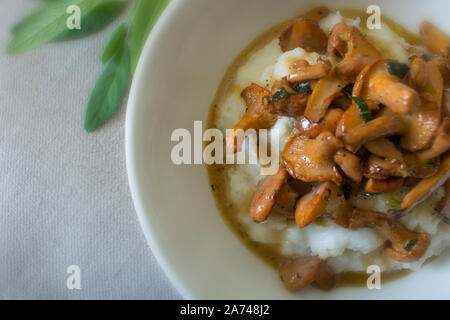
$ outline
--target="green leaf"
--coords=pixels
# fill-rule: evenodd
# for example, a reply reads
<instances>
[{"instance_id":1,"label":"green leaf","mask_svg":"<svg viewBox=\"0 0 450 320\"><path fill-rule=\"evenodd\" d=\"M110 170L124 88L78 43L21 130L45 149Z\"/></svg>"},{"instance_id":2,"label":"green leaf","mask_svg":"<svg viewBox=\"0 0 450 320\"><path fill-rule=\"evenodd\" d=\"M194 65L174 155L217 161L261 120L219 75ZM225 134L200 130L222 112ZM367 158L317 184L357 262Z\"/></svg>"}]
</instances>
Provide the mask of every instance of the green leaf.
<instances>
[{"instance_id":1,"label":"green leaf","mask_svg":"<svg viewBox=\"0 0 450 320\"><path fill-rule=\"evenodd\" d=\"M122 24L117 28L111 36L111 37L104 51L102 58L102 63L104 64L108 62L121 47L123 45L127 30L128 30L126 24Z\"/></svg>"},{"instance_id":2,"label":"green leaf","mask_svg":"<svg viewBox=\"0 0 450 320\"><path fill-rule=\"evenodd\" d=\"M363 98L354 96L350 96L351 99L357 104L360 116L362 117L363 121L367 123L368 122L372 120L373 118L372 112L370 110L367 104Z\"/></svg>"},{"instance_id":3,"label":"green leaf","mask_svg":"<svg viewBox=\"0 0 450 320\"><path fill-rule=\"evenodd\" d=\"M282 99L285 98L289 97L291 94L283 87L272 96L271 101L277 101Z\"/></svg>"},{"instance_id":4,"label":"green leaf","mask_svg":"<svg viewBox=\"0 0 450 320\"><path fill-rule=\"evenodd\" d=\"M396 76L401 79L405 78L410 69L410 67L406 64L390 61L391 62L387 62L386 65L388 72L392 75Z\"/></svg>"},{"instance_id":5,"label":"green leaf","mask_svg":"<svg viewBox=\"0 0 450 320\"><path fill-rule=\"evenodd\" d=\"M310 86L310 82L308 81L304 82L302 82L296 83L292 88L300 94L307 93L311 93L312 91Z\"/></svg>"},{"instance_id":6,"label":"green leaf","mask_svg":"<svg viewBox=\"0 0 450 320\"><path fill-rule=\"evenodd\" d=\"M68 32L67 19L71 16L66 11L70 5L77 5L81 11L81 23L83 26L83 20L98 8L108 3L118 2L118 0L63 0L46 1L43 7L20 22L13 28L13 35L6 52L11 54L18 53L33 49L45 43L52 41L61 37Z\"/></svg>"},{"instance_id":7,"label":"green leaf","mask_svg":"<svg viewBox=\"0 0 450 320\"><path fill-rule=\"evenodd\" d=\"M133 74L136 67L145 42L150 32L161 14L169 2L169 0L137 0L134 8L131 27L132 33L130 48L131 60L131 67Z\"/></svg>"},{"instance_id":8,"label":"green leaf","mask_svg":"<svg viewBox=\"0 0 450 320\"><path fill-rule=\"evenodd\" d=\"M55 39L56 41L69 40L81 38L92 34L99 31L105 27L110 23L122 12L125 7L126 3L122 0L111 0L107 1L103 0L105 3L101 3L91 11L85 14L81 11L81 29L70 30L66 28L65 32L63 33Z\"/></svg>"},{"instance_id":9,"label":"green leaf","mask_svg":"<svg viewBox=\"0 0 450 320\"><path fill-rule=\"evenodd\" d=\"M102 74L97 81L90 98L86 112L85 123L85 128L88 132L93 131L108 121L115 113L122 101L127 91L131 77L130 66L130 54L128 46L124 46L113 58L108 64Z\"/></svg>"}]
</instances>

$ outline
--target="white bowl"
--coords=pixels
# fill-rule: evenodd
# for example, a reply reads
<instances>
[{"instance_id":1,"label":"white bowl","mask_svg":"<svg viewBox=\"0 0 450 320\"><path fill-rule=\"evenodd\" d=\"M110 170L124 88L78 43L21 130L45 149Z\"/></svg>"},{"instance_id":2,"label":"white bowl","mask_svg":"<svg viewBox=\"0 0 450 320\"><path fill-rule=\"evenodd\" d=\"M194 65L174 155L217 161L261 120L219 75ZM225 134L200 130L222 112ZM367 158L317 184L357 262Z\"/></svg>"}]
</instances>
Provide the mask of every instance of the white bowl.
<instances>
[{"instance_id":1,"label":"white bowl","mask_svg":"<svg viewBox=\"0 0 450 320\"><path fill-rule=\"evenodd\" d=\"M220 299L335 299L450 298L450 260L445 256L424 266L421 270L393 282L382 284L382 290L369 290L365 288L339 288L330 292L322 292L311 287L297 294L287 293L276 272L247 249L225 224L217 210L210 190L206 169L203 165L174 165L171 161L171 132L178 127L193 130L194 119L206 121L209 108L223 75L236 56L256 37L271 27L318 5L315 0L172 0L155 27L145 46L132 84L127 113L126 128L126 155L130 188L139 220L151 249L172 282L185 298ZM421 20L428 18L444 30L450 30L450 21L447 16L450 11L450 0L421 1L399 0L377 0L383 13L415 32ZM319 3L334 8L357 8L365 10L374 0L332 0Z\"/></svg>"}]
</instances>

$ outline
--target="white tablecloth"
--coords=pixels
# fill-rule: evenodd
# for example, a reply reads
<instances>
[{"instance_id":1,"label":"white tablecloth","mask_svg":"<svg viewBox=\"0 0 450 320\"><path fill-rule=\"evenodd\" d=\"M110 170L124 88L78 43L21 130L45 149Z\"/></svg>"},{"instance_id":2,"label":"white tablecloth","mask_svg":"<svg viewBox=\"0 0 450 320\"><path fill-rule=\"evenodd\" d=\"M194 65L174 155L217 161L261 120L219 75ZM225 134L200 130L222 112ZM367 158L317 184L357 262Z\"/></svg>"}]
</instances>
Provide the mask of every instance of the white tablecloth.
<instances>
[{"instance_id":1,"label":"white tablecloth","mask_svg":"<svg viewBox=\"0 0 450 320\"><path fill-rule=\"evenodd\" d=\"M82 125L87 99L96 79L102 70L101 54L114 24L99 34L81 40L49 45L26 54L11 57L4 55L11 26L33 10L39 2L31 0L0 0L0 235L0 298L5 299L120 299L164 299L181 298L166 277L148 247L136 217L127 183L124 148L125 103L113 120L99 131L89 134L85 132ZM67 269L71 265L79 265L81 272L81 290L69 290L66 285Z\"/></svg>"}]
</instances>

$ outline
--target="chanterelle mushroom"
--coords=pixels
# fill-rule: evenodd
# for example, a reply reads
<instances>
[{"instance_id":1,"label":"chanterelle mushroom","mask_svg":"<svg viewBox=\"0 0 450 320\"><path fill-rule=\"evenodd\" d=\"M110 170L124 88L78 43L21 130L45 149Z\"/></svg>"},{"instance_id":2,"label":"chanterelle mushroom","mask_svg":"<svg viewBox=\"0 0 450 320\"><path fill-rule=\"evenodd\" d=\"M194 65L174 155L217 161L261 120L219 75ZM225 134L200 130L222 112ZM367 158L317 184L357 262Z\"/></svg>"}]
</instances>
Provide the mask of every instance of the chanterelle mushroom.
<instances>
[{"instance_id":1,"label":"chanterelle mushroom","mask_svg":"<svg viewBox=\"0 0 450 320\"><path fill-rule=\"evenodd\" d=\"M294 136L289 139L282 153L282 160L285 167L292 177L306 182L325 181L332 181L339 185L341 184L342 178L337 169L332 159L337 149L342 147L342 143L329 132L325 131L314 139L310 139L302 136Z\"/></svg>"},{"instance_id":2,"label":"chanterelle mushroom","mask_svg":"<svg viewBox=\"0 0 450 320\"><path fill-rule=\"evenodd\" d=\"M272 99L272 103L269 109L272 114L281 115L279 116L297 117L302 115L306 107L308 101L309 95L308 93L299 94L294 90L290 86L287 80L284 78L275 82L272 87L272 94L274 98L281 90L285 91L287 96L277 99Z\"/></svg>"},{"instance_id":3,"label":"chanterelle mushroom","mask_svg":"<svg viewBox=\"0 0 450 320\"><path fill-rule=\"evenodd\" d=\"M344 112L340 109L335 108L333 109L329 109L324 119L319 123L314 123L308 120L306 117L302 116L298 118L296 123L296 127L299 131L301 135L311 138L316 138L320 133L324 131L328 131L334 134L336 131L337 126Z\"/></svg>"},{"instance_id":4,"label":"chanterelle mushroom","mask_svg":"<svg viewBox=\"0 0 450 320\"><path fill-rule=\"evenodd\" d=\"M450 153L447 153L441 162L438 172L434 175L430 177L424 179L419 182L403 199L400 208L392 211L392 213L398 215L402 215L426 199L432 193L438 188L444 184L450 177Z\"/></svg>"},{"instance_id":5,"label":"chanterelle mushroom","mask_svg":"<svg viewBox=\"0 0 450 320\"><path fill-rule=\"evenodd\" d=\"M254 83L242 91L241 95L247 106L247 110L244 116L227 135L226 140L227 151L231 153L236 152L239 148L236 135L237 130L241 129L241 130L245 131L249 129L267 129L272 127L278 119L278 117L270 112L270 108L271 100L270 102L271 92Z\"/></svg>"},{"instance_id":6,"label":"chanterelle mushroom","mask_svg":"<svg viewBox=\"0 0 450 320\"><path fill-rule=\"evenodd\" d=\"M405 164L405 161L403 155L392 142L387 139L383 138L381 139L374 140L365 144L365 148L371 153L377 156L396 162L401 164Z\"/></svg>"},{"instance_id":7,"label":"chanterelle mushroom","mask_svg":"<svg viewBox=\"0 0 450 320\"><path fill-rule=\"evenodd\" d=\"M286 182L289 177L288 173L281 165L277 173L273 175L268 177L260 183L258 190L253 199L250 208L250 214L253 221L257 222L261 222L266 220L275 204L277 199L277 195L279 191Z\"/></svg>"},{"instance_id":8,"label":"chanterelle mushroom","mask_svg":"<svg viewBox=\"0 0 450 320\"><path fill-rule=\"evenodd\" d=\"M300 47L308 51L315 52L324 52L327 47L328 39L325 33L321 29L317 22L310 20L301 20L293 23L288 26L281 34L279 40L280 40L279 44L283 52L289 51L294 49Z\"/></svg>"},{"instance_id":9,"label":"chanterelle mushroom","mask_svg":"<svg viewBox=\"0 0 450 320\"><path fill-rule=\"evenodd\" d=\"M409 230L405 227L397 220L389 218L384 213L368 211L358 209L354 209L351 215L349 226L350 229L355 229L363 227L375 227L377 232L381 234L387 241L385 252L388 256L395 260L403 262L411 262L420 259L428 248L430 241L430 237L428 233L416 233Z\"/></svg>"},{"instance_id":10,"label":"chanterelle mushroom","mask_svg":"<svg viewBox=\"0 0 450 320\"><path fill-rule=\"evenodd\" d=\"M328 109L334 98L338 96L348 83L337 77L334 67L325 77L321 78L314 88L311 96L308 102L304 115L306 118L313 122L319 122L326 114Z\"/></svg>"},{"instance_id":11,"label":"chanterelle mushroom","mask_svg":"<svg viewBox=\"0 0 450 320\"><path fill-rule=\"evenodd\" d=\"M408 171L404 164L394 161L385 159L372 155L371 155L367 162L367 169L364 175L368 178L381 179L386 179L390 177L402 177L404 178L408 176Z\"/></svg>"},{"instance_id":12,"label":"chanterelle mushroom","mask_svg":"<svg viewBox=\"0 0 450 320\"><path fill-rule=\"evenodd\" d=\"M438 157L446 152L450 149L450 118L445 118L442 123L438 132L437 136L434 141L430 149L424 150L417 153L417 159L421 162L419 163L424 163L428 161Z\"/></svg>"},{"instance_id":13,"label":"chanterelle mushroom","mask_svg":"<svg viewBox=\"0 0 450 320\"><path fill-rule=\"evenodd\" d=\"M433 52L449 60L449 53L450 42L449 38L432 24L427 21L425 21L420 24L419 31L422 42Z\"/></svg>"},{"instance_id":14,"label":"chanterelle mushroom","mask_svg":"<svg viewBox=\"0 0 450 320\"><path fill-rule=\"evenodd\" d=\"M421 102L418 92L401 81L401 79L396 75L390 74L387 67L390 61L386 60L379 60L365 67L358 77L358 80L355 86L360 92L358 96L378 102L392 109L394 112L405 115L415 112L418 108Z\"/></svg>"},{"instance_id":15,"label":"chanterelle mushroom","mask_svg":"<svg viewBox=\"0 0 450 320\"><path fill-rule=\"evenodd\" d=\"M440 122L443 91L443 79L437 65L431 61L426 62L427 76L424 84L419 92L421 97L422 103L417 111L410 115L403 118L406 125L406 129L402 136L401 145L403 148L409 151L414 152L429 148L438 130Z\"/></svg>"},{"instance_id":16,"label":"chanterelle mushroom","mask_svg":"<svg viewBox=\"0 0 450 320\"><path fill-rule=\"evenodd\" d=\"M352 152L356 152L365 144L370 141L385 137L399 134L404 132L404 124L401 116L397 115L390 116L383 116L375 119L357 127L352 129L343 136L343 140L347 149Z\"/></svg>"},{"instance_id":17,"label":"chanterelle mushroom","mask_svg":"<svg viewBox=\"0 0 450 320\"><path fill-rule=\"evenodd\" d=\"M327 262L317 257L297 257L297 258L285 260L280 266L279 269L280 276L287 290L293 292L297 292L315 281L320 288L326 290L332 289L337 284L337 276L329 266Z\"/></svg>"},{"instance_id":18,"label":"chanterelle mushroom","mask_svg":"<svg viewBox=\"0 0 450 320\"><path fill-rule=\"evenodd\" d=\"M346 175L351 179L356 182L361 182L363 177L363 168L362 164L361 159L352 153L344 149L339 149L334 156L334 160L339 166Z\"/></svg>"},{"instance_id":19,"label":"chanterelle mushroom","mask_svg":"<svg viewBox=\"0 0 450 320\"><path fill-rule=\"evenodd\" d=\"M300 82L309 80L313 80L322 78L326 76L331 68L331 63L326 60L319 60L317 64L311 65L305 65L296 67L291 74L286 77L289 82Z\"/></svg>"},{"instance_id":20,"label":"chanterelle mushroom","mask_svg":"<svg viewBox=\"0 0 450 320\"><path fill-rule=\"evenodd\" d=\"M350 82L354 82L355 78L363 69L366 65L371 63L376 60L381 58L380 53L370 44L356 27L350 27L343 23L338 23L333 27L328 44L328 52L333 55L339 54L344 59L338 63L336 67L336 71L338 75Z\"/></svg>"},{"instance_id":21,"label":"chanterelle mushroom","mask_svg":"<svg viewBox=\"0 0 450 320\"><path fill-rule=\"evenodd\" d=\"M331 199L332 195L336 193L338 187L332 182L323 182L318 185L309 193L303 196L298 202L296 207L295 216L296 222L298 226L302 228L305 227L315 220L317 217L323 214L326 208L327 204Z\"/></svg>"},{"instance_id":22,"label":"chanterelle mushroom","mask_svg":"<svg viewBox=\"0 0 450 320\"><path fill-rule=\"evenodd\" d=\"M402 187L404 183L404 179L399 177L390 177L390 178L383 180L376 179L372 178L368 179L365 189L366 192L374 194L379 193L387 193L394 192L398 190Z\"/></svg>"}]
</instances>

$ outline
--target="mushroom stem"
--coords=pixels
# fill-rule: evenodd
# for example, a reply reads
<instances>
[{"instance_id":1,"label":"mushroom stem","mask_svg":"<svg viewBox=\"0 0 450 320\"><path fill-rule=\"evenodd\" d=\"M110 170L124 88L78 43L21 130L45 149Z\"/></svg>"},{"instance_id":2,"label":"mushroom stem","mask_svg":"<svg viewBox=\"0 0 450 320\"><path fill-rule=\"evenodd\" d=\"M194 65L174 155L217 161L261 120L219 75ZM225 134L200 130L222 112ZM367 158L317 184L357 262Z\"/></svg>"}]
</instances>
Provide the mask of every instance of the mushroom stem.
<instances>
[{"instance_id":1,"label":"mushroom stem","mask_svg":"<svg viewBox=\"0 0 450 320\"><path fill-rule=\"evenodd\" d=\"M362 210L358 209L354 209L351 216L349 226L350 229L354 229L366 226L375 227L377 232L387 240L385 251L388 256L395 260L403 262L411 262L420 259L428 248L430 241L430 237L428 233L416 233L407 229L406 227L397 220L388 218L384 213Z\"/></svg>"},{"instance_id":2,"label":"mushroom stem","mask_svg":"<svg viewBox=\"0 0 450 320\"><path fill-rule=\"evenodd\" d=\"M390 75L386 72L377 72L369 79L368 90L369 98L373 100L378 101L392 109L394 112L405 115L414 112L419 106L421 101L418 93L413 89L399 81L400 80Z\"/></svg>"},{"instance_id":3,"label":"mushroom stem","mask_svg":"<svg viewBox=\"0 0 450 320\"><path fill-rule=\"evenodd\" d=\"M396 115L390 116L385 116L377 118L351 130L346 134L344 135L343 140L347 149L352 152L357 152L361 146L368 142L376 139L394 135L399 134L404 131L404 125L402 120L400 116Z\"/></svg>"},{"instance_id":4,"label":"mushroom stem","mask_svg":"<svg viewBox=\"0 0 450 320\"><path fill-rule=\"evenodd\" d=\"M331 68L331 62L324 60L320 60L318 64L299 67L294 73L290 74L287 78L288 81L292 83L295 82L300 82L309 80L313 80L322 78L326 76Z\"/></svg>"},{"instance_id":5,"label":"mushroom stem","mask_svg":"<svg viewBox=\"0 0 450 320\"><path fill-rule=\"evenodd\" d=\"M363 167L361 161L362 160L352 153L344 149L339 149L334 156L334 160L339 166L346 175L354 181L358 183L362 181L363 175Z\"/></svg>"},{"instance_id":6,"label":"mushroom stem","mask_svg":"<svg viewBox=\"0 0 450 320\"><path fill-rule=\"evenodd\" d=\"M393 177L385 180L380 180L372 178L370 178L367 182L365 189L366 192L371 193L387 193L394 192L398 190L402 187L404 183L404 179L402 178Z\"/></svg>"},{"instance_id":7,"label":"mushroom stem","mask_svg":"<svg viewBox=\"0 0 450 320\"><path fill-rule=\"evenodd\" d=\"M295 217L297 224L300 228L305 227L315 220L316 218L324 213L327 203L330 199L331 195L336 192L337 187L334 183L330 182L322 182L317 186L309 193L303 196L299 201L297 205L295 213Z\"/></svg>"},{"instance_id":8,"label":"mushroom stem","mask_svg":"<svg viewBox=\"0 0 450 320\"><path fill-rule=\"evenodd\" d=\"M439 129L438 134L431 147L431 148L417 153L417 157L421 164L438 157L446 152L450 149L450 118L445 118Z\"/></svg>"},{"instance_id":9,"label":"mushroom stem","mask_svg":"<svg viewBox=\"0 0 450 320\"><path fill-rule=\"evenodd\" d=\"M298 257L283 261L279 268L280 277L284 284L286 289L292 292L297 292L315 281L319 287L324 290L328 290L333 288L336 285L338 278L334 272L329 266L327 262L317 257L309 256L311 257Z\"/></svg>"},{"instance_id":10,"label":"mushroom stem","mask_svg":"<svg viewBox=\"0 0 450 320\"><path fill-rule=\"evenodd\" d=\"M337 77L334 68L328 74L328 75L320 79L314 88L314 89L308 102L304 115L307 118L311 121L315 123L319 122L326 114L327 110L334 98L338 96L347 83Z\"/></svg>"},{"instance_id":11,"label":"mushroom stem","mask_svg":"<svg viewBox=\"0 0 450 320\"><path fill-rule=\"evenodd\" d=\"M445 183L450 176L450 153L445 156L442 162L437 173L433 176L424 179L419 182L404 198L401 204L401 207L397 210L393 210L392 213L399 215L403 215L417 205L423 201L428 198L428 196Z\"/></svg>"},{"instance_id":12,"label":"mushroom stem","mask_svg":"<svg viewBox=\"0 0 450 320\"><path fill-rule=\"evenodd\" d=\"M250 208L250 215L254 222L261 222L266 220L275 204L277 199L277 195L279 191L286 182L289 177L288 172L281 166L276 174L269 177L264 181L262 181L259 188L252 201Z\"/></svg>"}]
</instances>

